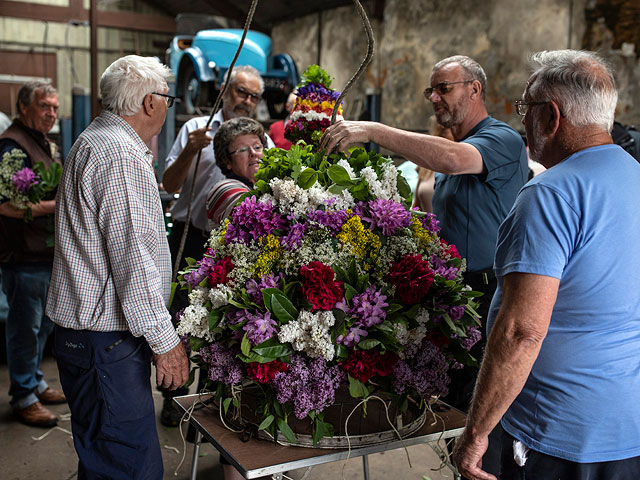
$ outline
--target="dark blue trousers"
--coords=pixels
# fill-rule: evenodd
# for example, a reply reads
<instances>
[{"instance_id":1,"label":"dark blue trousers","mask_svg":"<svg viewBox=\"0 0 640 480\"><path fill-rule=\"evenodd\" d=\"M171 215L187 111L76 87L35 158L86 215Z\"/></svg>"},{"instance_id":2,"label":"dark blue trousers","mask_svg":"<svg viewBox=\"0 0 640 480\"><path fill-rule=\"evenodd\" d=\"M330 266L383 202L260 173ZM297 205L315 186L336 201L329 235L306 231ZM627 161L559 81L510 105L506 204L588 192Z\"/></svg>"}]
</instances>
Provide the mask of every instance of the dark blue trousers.
<instances>
[{"instance_id":1,"label":"dark blue trousers","mask_svg":"<svg viewBox=\"0 0 640 480\"><path fill-rule=\"evenodd\" d=\"M502 471L498 479L503 480L637 480L640 476L640 457L636 457L615 461L588 463L577 463L541 453L533 450L529 451L525 464L522 468L516 464L513 457L513 437L500 428L502 435Z\"/></svg>"},{"instance_id":2,"label":"dark blue trousers","mask_svg":"<svg viewBox=\"0 0 640 480\"><path fill-rule=\"evenodd\" d=\"M135 338L128 332L92 332L84 330L72 330L56 326L54 347L62 386L71 411L71 422L75 448L79 458L78 479L128 479L161 480L163 475L163 465L157 430L150 380L151 366L151 352L144 338Z\"/></svg>"}]
</instances>

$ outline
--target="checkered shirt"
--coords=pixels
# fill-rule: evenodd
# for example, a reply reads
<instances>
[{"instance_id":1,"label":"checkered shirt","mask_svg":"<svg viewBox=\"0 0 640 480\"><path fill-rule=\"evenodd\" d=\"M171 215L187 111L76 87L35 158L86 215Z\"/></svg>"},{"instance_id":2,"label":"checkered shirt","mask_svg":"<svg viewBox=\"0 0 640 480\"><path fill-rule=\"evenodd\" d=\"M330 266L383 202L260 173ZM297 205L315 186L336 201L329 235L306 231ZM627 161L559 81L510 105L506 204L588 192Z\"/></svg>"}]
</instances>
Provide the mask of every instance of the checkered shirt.
<instances>
[{"instance_id":1,"label":"checkered shirt","mask_svg":"<svg viewBox=\"0 0 640 480\"><path fill-rule=\"evenodd\" d=\"M129 330L134 336L144 336L154 353L162 354L176 346L179 341L166 306L170 294L171 263L160 199L149 150L131 126L120 117L104 110L79 137L67 158L57 195L56 210L55 257L47 302L46 312L53 322L66 328L105 332Z\"/></svg>"}]
</instances>

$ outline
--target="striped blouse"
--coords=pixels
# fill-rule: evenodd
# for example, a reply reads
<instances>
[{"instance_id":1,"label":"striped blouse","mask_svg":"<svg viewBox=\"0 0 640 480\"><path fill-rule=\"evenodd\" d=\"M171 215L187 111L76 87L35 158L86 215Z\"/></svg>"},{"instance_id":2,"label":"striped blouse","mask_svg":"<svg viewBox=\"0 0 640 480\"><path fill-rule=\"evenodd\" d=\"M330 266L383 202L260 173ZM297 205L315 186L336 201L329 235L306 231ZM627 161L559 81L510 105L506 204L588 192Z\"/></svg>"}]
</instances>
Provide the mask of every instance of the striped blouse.
<instances>
[{"instance_id":1,"label":"striped blouse","mask_svg":"<svg viewBox=\"0 0 640 480\"><path fill-rule=\"evenodd\" d=\"M230 215L232 210L236 203L243 194L249 191L248 187L240 181L235 179L225 179L213 185L207 196L206 206L210 229L216 228Z\"/></svg>"}]
</instances>

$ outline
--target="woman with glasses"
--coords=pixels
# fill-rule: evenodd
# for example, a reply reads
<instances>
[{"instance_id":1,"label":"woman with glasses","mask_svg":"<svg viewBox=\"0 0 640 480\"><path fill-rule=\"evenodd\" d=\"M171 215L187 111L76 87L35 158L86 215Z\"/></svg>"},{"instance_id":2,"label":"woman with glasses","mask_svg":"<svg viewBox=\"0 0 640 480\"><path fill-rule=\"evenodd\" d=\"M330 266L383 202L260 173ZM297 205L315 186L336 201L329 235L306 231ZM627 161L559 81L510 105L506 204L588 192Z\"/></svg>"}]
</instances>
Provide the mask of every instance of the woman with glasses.
<instances>
[{"instance_id":1,"label":"woman with glasses","mask_svg":"<svg viewBox=\"0 0 640 480\"><path fill-rule=\"evenodd\" d=\"M230 214L238 199L245 193L252 189L263 152L267 145L267 139L262 125L255 120L245 117L239 117L227 121L221 124L214 137L214 151L216 162L226 178L213 185L207 197L207 213L211 228L215 228Z\"/></svg>"}]
</instances>

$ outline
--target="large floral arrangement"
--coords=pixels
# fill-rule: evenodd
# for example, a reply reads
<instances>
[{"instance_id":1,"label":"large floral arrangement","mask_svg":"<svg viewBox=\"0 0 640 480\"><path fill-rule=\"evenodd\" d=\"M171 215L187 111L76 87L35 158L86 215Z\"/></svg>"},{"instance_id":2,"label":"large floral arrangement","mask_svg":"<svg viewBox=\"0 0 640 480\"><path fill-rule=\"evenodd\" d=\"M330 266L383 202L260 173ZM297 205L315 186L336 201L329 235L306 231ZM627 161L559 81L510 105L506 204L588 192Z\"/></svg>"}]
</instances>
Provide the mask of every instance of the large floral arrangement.
<instances>
[{"instance_id":1,"label":"large floral arrangement","mask_svg":"<svg viewBox=\"0 0 640 480\"><path fill-rule=\"evenodd\" d=\"M335 402L337 389L348 386L350 396L361 399L383 391L402 412L410 398L417 401L448 393L449 369L476 362L467 352L480 337L474 299L478 294L463 283L465 264L454 247L439 238L436 217L408 209L410 189L391 160L357 147L349 155L320 153L315 146L300 143L287 152L276 148L267 151L256 177L255 188L235 207L230 218L211 234L204 259L190 259L190 266L180 277L183 286L190 289L190 304L181 315L178 332L189 337L195 363L205 368L224 410L237 403L239 387L250 385L261 390L258 412L259 427L277 438L278 433L295 442L289 423L291 415L310 422L314 441L333 434L333 426L324 420L324 411Z\"/></svg>"},{"instance_id":2,"label":"large floral arrangement","mask_svg":"<svg viewBox=\"0 0 640 480\"><path fill-rule=\"evenodd\" d=\"M31 168L25 166L26 153L19 149L14 149L9 152L4 153L0 167L0 201L9 201L12 206L25 212L24 220L28 222L32 220L31 206L43 200L53 199L61 177L62 169L59 163L53 163L48 170L43 162L38 162Z\"/></svg>"}]
</instances>

